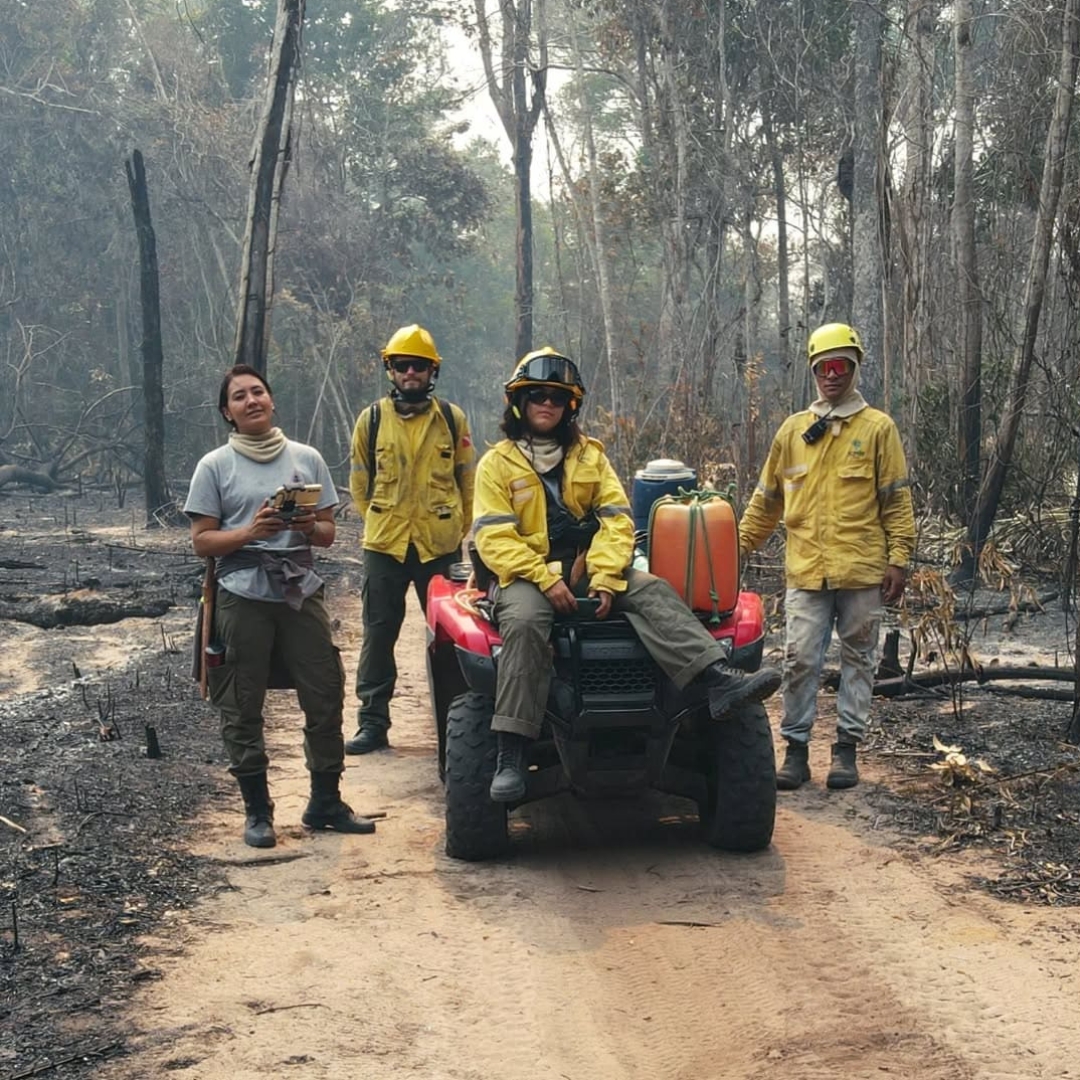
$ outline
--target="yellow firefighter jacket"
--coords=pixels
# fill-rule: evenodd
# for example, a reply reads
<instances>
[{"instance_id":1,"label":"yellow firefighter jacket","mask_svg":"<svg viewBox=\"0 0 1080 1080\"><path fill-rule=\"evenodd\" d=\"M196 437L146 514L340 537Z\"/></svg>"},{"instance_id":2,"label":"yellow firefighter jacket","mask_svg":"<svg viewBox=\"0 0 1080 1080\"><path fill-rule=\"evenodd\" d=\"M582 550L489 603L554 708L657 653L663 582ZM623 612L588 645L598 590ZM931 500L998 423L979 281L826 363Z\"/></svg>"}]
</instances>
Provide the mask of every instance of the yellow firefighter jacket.
<instances>
[{"instance_id":1,"label":"yellow firefighter jacket","mask_svg":"<svg viewBox=\"0 0 1080 1080\"><path fill-rule=\"evenodd\" d=\"M544 592L558 582L560 574L546 564L550 550L545 492L539 475L514 442L506 439L491 447L481 458L477 471L474 537L481 558L504 587L519 578L534 583ZM627 588L623 575L633 556L633 523L628 499L599 441L584 437L566 452L563 465L562 494L567 509L578 519L595 510L600 526L589 547L585 562L590 588L618 594Z\"/></svg>"},{"instance_id":2,"label":"yellow firefighter jacket","mask_svg":"<svg viewBox=\"0 0 1080 1080\"><path fill-rule=\"evenodd\" d=\"M374 461L368 460L372 408L368 406L360 413L352 435L350 489L354 504L364 520L364 548L390 555L403 562L409 545L414 545L421 561L426 562L459 549L472 518L475 471L475 453L466 416L458 406L450 405L457 429L455 447L448 424L437 401L419 415L405 419L398 414L389 395L381 400ZM376 470L369 499L369 471Z\"/></svg>"},{"instance_id":3,"label":"yellow firefighter jacket","mask_svg":"<svg viewBox=\"0 0 1080 1080\"><path fill-rule=\"evenodd\" d=\"M740 521L740 547L744 553L760 547L782 517L786 528L786 577L788 587L808 590L862 588L880 584L887 565L906 568L915 547L915 527L906 461L896 424L884 413L868 406L848 418L830 421L826 436L809 446L800 437L818 418L808 410L793 415L783 423L775 437L754 494Z\"/></svg>"}]
</instances>

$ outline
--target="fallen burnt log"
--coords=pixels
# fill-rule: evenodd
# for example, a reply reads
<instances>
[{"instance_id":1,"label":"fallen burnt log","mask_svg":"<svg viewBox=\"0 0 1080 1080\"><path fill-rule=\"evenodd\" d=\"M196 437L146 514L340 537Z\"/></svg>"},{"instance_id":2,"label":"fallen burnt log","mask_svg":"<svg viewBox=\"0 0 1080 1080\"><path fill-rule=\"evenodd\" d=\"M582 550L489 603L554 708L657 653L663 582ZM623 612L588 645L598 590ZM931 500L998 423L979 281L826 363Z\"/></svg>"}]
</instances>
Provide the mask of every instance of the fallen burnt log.
<instances>
[{"instance_id":1,"label":"fallen burnt log","mask_svg":"<svg viewBox=\"0 0 1080 1080\"><path fill-rule=\"evenodd\" d=\"M58 482L48 473L10 464L0 466L0 489L10 484L20 484L36 488L45 492L52 492L59 486Z\"/></svg>"},{"instance_id":2,"label":"fallen burnt log","mask_svg":"<svg viewBox=\"0 0 1080 1080\"><path fill-rule=\"evenodd\" d=\"M157 618L165 614L175 603L167 597L141 597L116 599L103 594L82 590L25 600L0 600L0 618L30 624L42 629L51 629L64 626L91 626L117 623L128 618Z\"/></svg>"},{"instance_id":3,"label":"fallen burnt log","mask_svg":"<svg viewBox=\"0 0 1080 1080\"><path fill-rule=\"evenodd\" d=\"M876 696L897 697L930 689L967 682L984 683L1013 680L1074 683L1075 669L1034 665L1010 666L994 665L951 669L936 668L927 671L875 680L873 691ZM821 685L834 690L840 686L840 673L834 669L823 673ZM1037 688L1031 688L1030 697L1045 697L1050 700L1058 700L1058 691L1046 690L1040 693Z\"/></svg>"},{"instance_id":4,"label":"fallen burnt log","mask_svg":"<svg viewBox=\"0 0 1080 1080\"><path fill-rule=\"evenodd\" d=\"M986 686L985 691L998 696L1024 698L1048 701L1072 702L1075 698L1073 689L1024 686Z\"/></svg>"},{"instance_id":5,"label":"fallen burnt log","mask_svg":"<svg viewBox=\"0 0 1080 1080\"><path fill-rule=\"evenodd\" d=\"M1006 615L1011 617L1013 621L1021 614L1039 614L1044 612L1045 606L1059 597L1059 590L1050 590L1026 600L1014 601L1010 599L998 603L979 606L965 606L958 597L954 609L948 614L956 621L972 621L999 615ZM921 608L916 605L910 605L910 611L917 615L935 611L934 607Z\"/></svg>"}]
</instances>

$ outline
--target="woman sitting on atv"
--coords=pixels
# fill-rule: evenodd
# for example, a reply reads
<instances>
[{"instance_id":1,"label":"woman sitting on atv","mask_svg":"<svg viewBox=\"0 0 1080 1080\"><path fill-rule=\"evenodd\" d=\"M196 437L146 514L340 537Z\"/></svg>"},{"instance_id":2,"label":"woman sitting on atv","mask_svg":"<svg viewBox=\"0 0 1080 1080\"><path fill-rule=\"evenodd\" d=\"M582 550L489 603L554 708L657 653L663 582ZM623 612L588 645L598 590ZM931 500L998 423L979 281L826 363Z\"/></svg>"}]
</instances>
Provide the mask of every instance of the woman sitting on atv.
<instances>
[{"instance_id":1,"label":"woman sitting on atv","mask_svg":"<svg viewBox=\"0 0 1080 1080\"><path fill-rule=\"evenodd\" d=\"M746 703L763 701L780 687L781 673L769 667L747 675L725 666L726 647L714 639L665 580L630 567L634 544L631 511L625 492L600 443L582 434L576 420L586 392L575 362L548 346L523 357L505 387L507 405L501 427L507 437L491 448L480 461L476 478L474 536L478 554L497 581L494 597L495 614L503 645L497 661L498 679L492 728L498 733L498 763L489 794L497 802L517 802L525 796L528 746L541 732L551 672L549 636L555 614L572 615L581 595L597 598L596 619L615 612L627 618L651 657L681 691L696 680L708 688L710 715L716 720Z\"/></svg>"}]
</instances>

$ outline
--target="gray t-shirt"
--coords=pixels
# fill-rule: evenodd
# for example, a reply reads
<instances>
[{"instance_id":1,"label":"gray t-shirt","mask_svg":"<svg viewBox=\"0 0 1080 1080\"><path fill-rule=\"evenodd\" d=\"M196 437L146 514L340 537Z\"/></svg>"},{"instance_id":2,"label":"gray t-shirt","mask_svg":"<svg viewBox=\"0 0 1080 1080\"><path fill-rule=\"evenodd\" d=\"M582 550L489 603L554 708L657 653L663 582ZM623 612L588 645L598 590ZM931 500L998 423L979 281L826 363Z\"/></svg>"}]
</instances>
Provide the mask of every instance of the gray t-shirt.
<instances>
[{"instance_id":1,"label":"gray t-shirt","mask_svg":"<svg viewBox=\"0 0 1080 1080\"><path fill-rule=\"evenodd\" d=\"M304 444L288 441L281 453L270 462L257 462L237 452L228 444L211 451L200 460L192 477L184 511L190 517L205 516L217 519L222 530L228 531L248 525L266 499L271 497L279 486L320 483L322 488L316 510L337 506L338 499L330 471L318 451ZM219 584L230 592L250 599L284 601L283 592L260 566L235 570L219 579ZM308 538L299 531L283 530L275 536L244 545L246 550L267 550L282 554L310 548ZM304 597L313 594L322 583L318 576L310 573L303 586Z\"/></svg>"}]
</instances>

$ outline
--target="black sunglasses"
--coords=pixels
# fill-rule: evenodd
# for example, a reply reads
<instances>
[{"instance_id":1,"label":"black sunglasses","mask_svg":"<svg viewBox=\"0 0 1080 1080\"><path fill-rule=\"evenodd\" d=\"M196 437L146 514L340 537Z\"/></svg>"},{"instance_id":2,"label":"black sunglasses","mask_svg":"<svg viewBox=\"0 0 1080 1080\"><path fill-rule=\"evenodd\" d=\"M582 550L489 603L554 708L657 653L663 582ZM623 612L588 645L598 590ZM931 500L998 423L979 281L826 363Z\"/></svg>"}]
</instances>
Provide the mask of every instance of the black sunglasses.
<instances>
[{"instance_id":1,"label":"black sunglasses","mask_svg":"<svg viewBox=\"0 0 1080 1080\"><path fill-rule=\"evenodd\" d=\"M424 373L430 371L432 367L431 360L412 358L397 358L389 361L391 367L395 372L404 374L412 370L418 373Z\"/></svg>"},{"instance_id":2,"label":"black sunglasses","mask_svg":"<svg viewBox=\"0 0 1080 1080\"><path fill-rule=\"evenodd\" d=\"M557 407L564 407L568 405L572 396L568 391L546 387L536 387L526 391L526 398L529 403L539 405L548 402Z\"/></svg>"}]
</instances>

